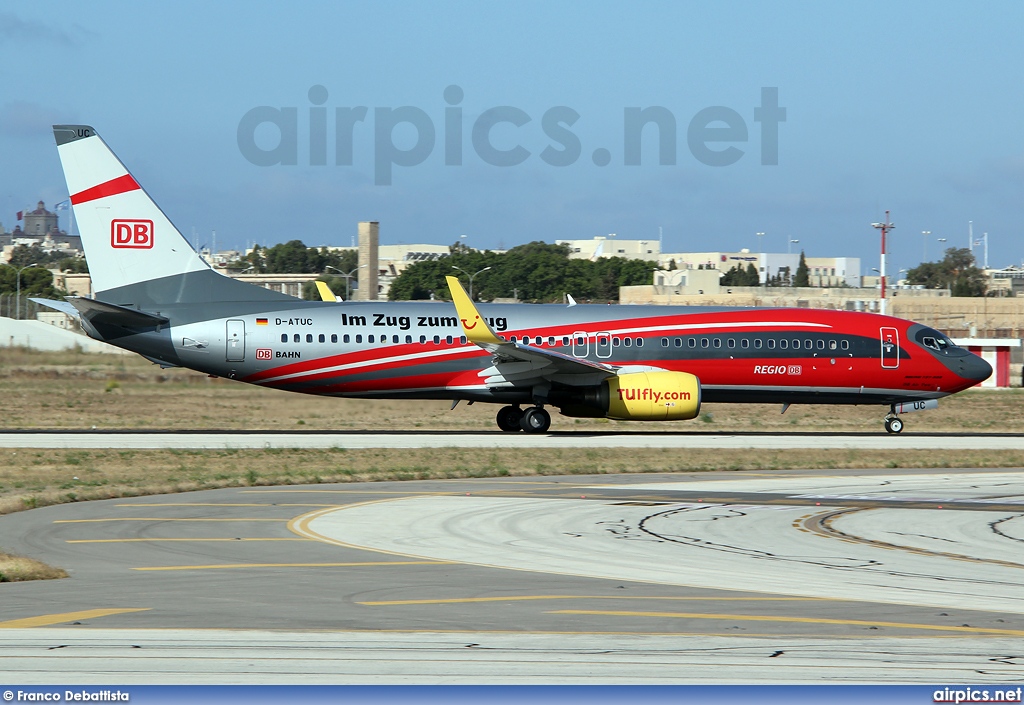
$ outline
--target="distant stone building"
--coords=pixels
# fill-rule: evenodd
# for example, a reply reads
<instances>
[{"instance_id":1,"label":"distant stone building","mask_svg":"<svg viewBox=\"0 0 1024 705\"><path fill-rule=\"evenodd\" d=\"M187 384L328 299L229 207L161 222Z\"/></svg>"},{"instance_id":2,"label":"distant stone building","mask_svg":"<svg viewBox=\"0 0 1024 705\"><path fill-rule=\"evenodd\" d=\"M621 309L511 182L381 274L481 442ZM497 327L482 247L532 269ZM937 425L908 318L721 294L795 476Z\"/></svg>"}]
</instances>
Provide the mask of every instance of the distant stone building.
<instances>
[{"instance_id":1,"label":"distant stone building","mask_svg":"<svg viewBox=\"0 0 1024 705\"><path fill-rule=\"evenodd\" d=\"M6 232L0 226L0 250L9 251L9 249L20 244L31 247L38 246L46 252L60 251L70 255L82 253L81 236L73 236L59 229L58 215L45 209L44 201L38 201L36 209L22 213L23 225L17 225L13 231Z\"/></svg>"}]
</instances>

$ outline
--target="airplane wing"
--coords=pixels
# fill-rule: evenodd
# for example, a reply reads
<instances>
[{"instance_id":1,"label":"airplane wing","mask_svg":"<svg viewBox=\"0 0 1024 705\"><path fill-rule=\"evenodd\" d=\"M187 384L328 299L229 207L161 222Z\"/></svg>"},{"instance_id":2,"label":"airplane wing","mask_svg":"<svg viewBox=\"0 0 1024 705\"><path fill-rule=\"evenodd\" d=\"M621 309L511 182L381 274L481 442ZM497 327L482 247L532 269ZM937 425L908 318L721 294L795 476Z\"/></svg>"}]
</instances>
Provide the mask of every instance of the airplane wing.
<instances>
[{"instance_id":1,"label":"airplane wing","mask_svg":"<svg viewBox=\"0 0 1024 705\"><path fill-rule=\"evenodd\" d=\"M531 383L556 381L572 385L582 385L593 384L618 373L619 367L612 365L580 359L552 350L506 341L494 333L464 290L457 278L449 276L445 278L450 289L460 322L467 339L492 354L492 366L480 372L480 376L485 377L487 386L509 386L526 385Z\"/></svg>"}]
</instances>

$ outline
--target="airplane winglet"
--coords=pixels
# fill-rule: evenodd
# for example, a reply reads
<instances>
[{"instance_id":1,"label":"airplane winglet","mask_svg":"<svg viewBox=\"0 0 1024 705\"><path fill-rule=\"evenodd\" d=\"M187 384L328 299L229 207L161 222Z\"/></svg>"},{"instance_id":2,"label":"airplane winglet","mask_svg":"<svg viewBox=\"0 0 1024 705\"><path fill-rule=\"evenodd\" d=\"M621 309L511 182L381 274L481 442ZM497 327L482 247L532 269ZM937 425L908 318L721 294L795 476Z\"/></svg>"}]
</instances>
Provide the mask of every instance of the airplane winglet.
<instances>
[{"instance_id":1,"label":"airplane winglet","mask_svg":"<svg viewBox=\"0 0 1024 705\"><path fill-rule=\"evenodd\" d=\"M337 301L337 297L326 283L319 280L315 280L315 284L322 301L333 303Z\"/></svg>"},{"instance_id":2,"label":"airplane winglet","mask_svg":"<svg viewBox=\"0 0 1024 705\"><path fill-rule=\"evenodd\" d=\"M492 345L499 345L503 342L493 331L479 313L475 305L471 300L456 277L445 276L464 332L468 340L481 346Z\"/></svg>"}]
</instances>

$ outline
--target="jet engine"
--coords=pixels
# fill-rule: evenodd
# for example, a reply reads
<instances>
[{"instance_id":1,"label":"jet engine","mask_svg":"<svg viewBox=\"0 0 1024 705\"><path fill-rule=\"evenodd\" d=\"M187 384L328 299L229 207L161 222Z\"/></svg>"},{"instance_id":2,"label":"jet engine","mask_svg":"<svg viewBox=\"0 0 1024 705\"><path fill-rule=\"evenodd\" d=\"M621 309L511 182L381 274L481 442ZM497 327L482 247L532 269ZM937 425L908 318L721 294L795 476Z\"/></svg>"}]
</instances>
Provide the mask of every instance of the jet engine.
<instances>
[{"instance_id":1,"label":"jet engine","mask_svg":"<svg viewBox=\"0 0 1024 705\"><path fill-rule=\"evenodd\" d=\"M695 418L699 413L701 402L701 387L697 377L689 373L665 371L624 373L610 378L597 387L587 389L564 403L558 404L563 415L577 417L605 417L618 420L685 420Z\"/></svg>"}]
</instances>

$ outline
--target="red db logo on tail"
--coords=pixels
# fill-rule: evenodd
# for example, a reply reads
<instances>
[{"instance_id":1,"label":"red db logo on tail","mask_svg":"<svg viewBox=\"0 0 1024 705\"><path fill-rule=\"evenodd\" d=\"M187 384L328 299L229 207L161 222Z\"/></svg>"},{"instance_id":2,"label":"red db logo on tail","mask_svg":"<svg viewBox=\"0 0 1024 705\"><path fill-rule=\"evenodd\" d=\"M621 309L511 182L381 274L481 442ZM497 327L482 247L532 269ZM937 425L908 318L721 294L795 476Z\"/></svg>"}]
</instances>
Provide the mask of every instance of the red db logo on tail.
<instances>
[{"instance_id":1,"label":"red db logo on tail","mask_svg":"<svg viewBox=\"0 0 1024 705\"><path fill-rule=\"evenodd\" d=\"M111 220L111 247L116 248L125 248L148 249L152 248L154 243L153 236L153 220Z\"/></svg>"}]
</instances>

